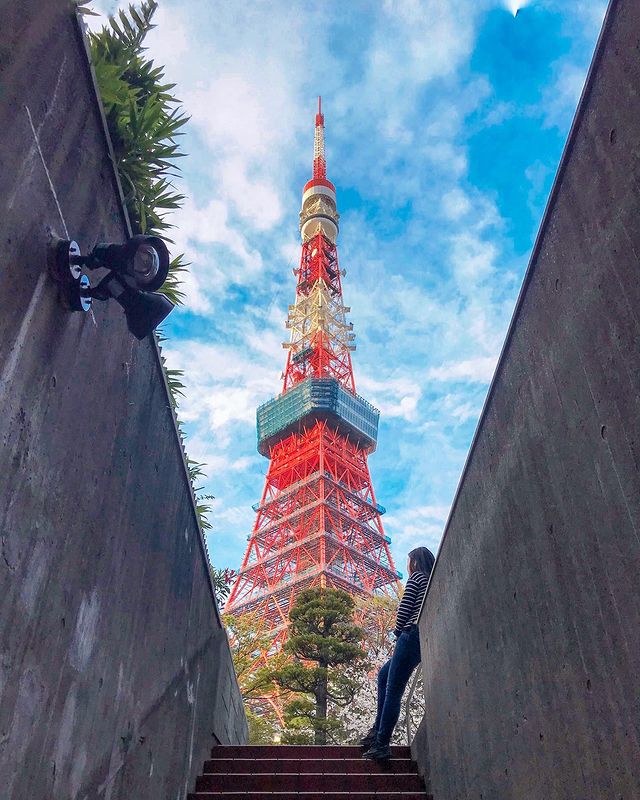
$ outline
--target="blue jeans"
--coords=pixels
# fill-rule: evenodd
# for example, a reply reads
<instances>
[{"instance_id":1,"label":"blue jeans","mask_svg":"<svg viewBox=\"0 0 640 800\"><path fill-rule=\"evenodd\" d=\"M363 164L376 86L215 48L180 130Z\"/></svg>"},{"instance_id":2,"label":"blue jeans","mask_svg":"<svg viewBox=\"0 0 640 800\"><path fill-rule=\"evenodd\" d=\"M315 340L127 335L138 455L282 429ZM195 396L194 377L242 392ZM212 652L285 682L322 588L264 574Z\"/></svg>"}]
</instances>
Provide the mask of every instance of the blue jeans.
<instances>
[{"instance_id":1,"label":"blue jeans","mask_svg":"<svg viewBox=\"0 0 640 800\"><path fill-rule=\"evenodd\" d=\"M413 625L409 630L403 631L396 642L394 651L390 660L383 665L379 672L377 680L378 686L378 694L377 713L375 725L378 744L385 746L389 744L395 726L399 718L402 696L414 669L420 662L420 645L418 629L417 625Z\"/></svg>"}]
</instances>

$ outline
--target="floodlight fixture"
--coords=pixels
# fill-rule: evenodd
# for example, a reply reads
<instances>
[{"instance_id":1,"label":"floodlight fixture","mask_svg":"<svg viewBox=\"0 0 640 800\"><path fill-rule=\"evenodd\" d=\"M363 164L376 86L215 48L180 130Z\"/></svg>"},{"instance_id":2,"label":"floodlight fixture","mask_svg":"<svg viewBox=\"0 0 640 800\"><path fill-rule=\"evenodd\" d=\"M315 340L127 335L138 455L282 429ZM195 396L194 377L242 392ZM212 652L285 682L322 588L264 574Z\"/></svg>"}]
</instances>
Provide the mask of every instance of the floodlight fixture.
<instances>
[{"instance_id":1,"label":"floodlight fixture","mask_svg":"<svg viewBox=\"0 0 640 800\"><path fill-rule=\"evenodd\" d=\"M174 309L174 304L165 296L156 292L145 292L127 285L120 275L110 271L95 287L80 290L81 296L91 299L106 300L113 298L124 310L128 328L135 337L141 340L157 327L168 315Z\"/></svg>"},{"instance_id":2,"label":"floodlight fixture","mask_svg":"<svg viewBox=\"0 0 640 800\"><path fill-rule=\"evenodd\" d=\"M95 246L89 255L83 256L76 242L69 240L57 240L53 243L50 262L50 272L55 281L60 285L65 303L70 310L88 311L93 300L105 301L112 298L123 308L129 330L137 339L142 339L163 321L174 307L173 303L163 295L155 291L163 285L168 275L170 259L166 244L159 236L135 235L124 244L100 243ZM88 276L83 273L83 268L88 270L107 269L107 273L95 287L91 287Z\"/></svg>"},{"instance_id":3,"label":"floodlight fixture","mask_svg":"<svg viewBox=\"0 0 640 800\"><path fill-rule=\"evenodd\" d=\"M137 288L147 291L154 291L160 288L167 278L170 261L168 250L165 243L160 237L147 235L135 235L124 244L98 243L88 256L70 254L70 263L89 269L106 268L134 281Z\"/></svg>"}]
</instances>

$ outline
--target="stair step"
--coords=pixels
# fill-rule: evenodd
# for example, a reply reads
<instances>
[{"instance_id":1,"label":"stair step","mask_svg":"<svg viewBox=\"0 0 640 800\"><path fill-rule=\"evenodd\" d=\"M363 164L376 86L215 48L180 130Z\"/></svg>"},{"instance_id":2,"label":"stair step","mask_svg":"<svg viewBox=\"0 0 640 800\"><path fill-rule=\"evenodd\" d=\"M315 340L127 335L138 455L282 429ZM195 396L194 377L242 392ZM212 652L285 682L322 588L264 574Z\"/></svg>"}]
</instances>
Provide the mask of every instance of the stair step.
<instances>
[{"instance_id":1,"label":"stair step","mask_svg":"<svg viewBox=\"0 0 640 800\"><path fill-rule=\"evenodd\" d=\"M351 774L303 773L247 774L211 774L199 776L196 780L196 793L206 791L255 793L253 792L277 792L279 795L284 792L364 792L377 793L387 791L420 791L424 786L415 772L398 774L380 773Z\"/></svg>"},{"instance_id":2,"label":"stair step","mask_svg":"<svg viewBox=\"0 0 640 800\"><path fill-rule=\"evenodd\" d=\"M214 747L211 752L211 759L292 759L357 759L361 758L363 751L362 747L333 745L324 746L306 745L228 745ZM409 746L391 746L392 758L411 759Z\"/></svg>"},{"instance_id":3,"label":"stair step","mask_svg":"<svg viewBox=\"0 0 640 800\"><path fill-rule=\"evenodd\" d=\"M206 761L204 767L204 774L273 774L277 773L300 774L311 773L334 774L342 774L415 773L415 764L409 759L395 758L387 762L381 763L361 758L339 759L334 758L318 759L266 758L262 759L239 758L235 759L211 759Z\"/></svg>"},{"instance_id":4,"label":"stair step","mask_svg":"<svg viewBox=\"0 0 640 800\"><path fill-rule=\"evenodd\" d=\"M329 792L316 791L308 792L279 792L275 794L271 792L253 792L249 794L242 792L203 792L189 793L186 800L276 800L327 800L383 800L432 800L423 790L419 791L404 792L400 791L364 792L347 791Z\"/></svg>"},{"instance_id":5,"label":"stair step","mask_svg":"<svg viewBox=\"0 0 640 800\"><path fill-rule=\"evenodd\" d=\"M392 746L392 760L380 763L363 759L363 749L357 746L256 745L252 746L218 746L213 749L211 758L205 762L204 773L196 779L196 791L188 795L187 800L431 800L418 773L407 746Z\"/></svg>"}]
</instances>

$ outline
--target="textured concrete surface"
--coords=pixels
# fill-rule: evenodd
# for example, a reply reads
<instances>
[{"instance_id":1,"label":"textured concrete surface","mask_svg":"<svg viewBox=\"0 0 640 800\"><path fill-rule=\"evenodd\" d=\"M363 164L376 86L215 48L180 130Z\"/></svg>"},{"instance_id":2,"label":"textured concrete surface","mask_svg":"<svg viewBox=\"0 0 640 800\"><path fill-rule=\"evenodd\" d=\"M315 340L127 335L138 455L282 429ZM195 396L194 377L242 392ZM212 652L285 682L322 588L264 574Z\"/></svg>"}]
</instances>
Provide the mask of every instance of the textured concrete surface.
<instances>
[{"instance_id":1,"label":"textured concrete surface","mask_svg":"<svg viewBox=\"0 0 640 800\"><path fill-rule=\"evenodd\" d=\"M56 288L46 276L46 247L49 230L77 239L84 252L100 240L124 241L126 229L81 41L69 2L29 0L0 7L0 425L0 793L3 798L97 798L131 800L184 798L212 745L246 741L246 725L228 648L212 592L181 451L155 346L150 340L139 342L128 333L118 305L98 303L93 314L67 313L58 304Z\"/></svg>"},{"instance_id":2,"label":"textured concrete surface","mask_svg":"<svg viewBox=\"0 0 640 800\"><path fill-rule=\"evenodd\" d=\"M640 260L640 5L634 0L620 0L612 5L538 239L517 311L459 488L420 621L426 699L425 742L418 748L436 800L636 800L640 795L640 591Z\"/></svg>"}]
</instances>

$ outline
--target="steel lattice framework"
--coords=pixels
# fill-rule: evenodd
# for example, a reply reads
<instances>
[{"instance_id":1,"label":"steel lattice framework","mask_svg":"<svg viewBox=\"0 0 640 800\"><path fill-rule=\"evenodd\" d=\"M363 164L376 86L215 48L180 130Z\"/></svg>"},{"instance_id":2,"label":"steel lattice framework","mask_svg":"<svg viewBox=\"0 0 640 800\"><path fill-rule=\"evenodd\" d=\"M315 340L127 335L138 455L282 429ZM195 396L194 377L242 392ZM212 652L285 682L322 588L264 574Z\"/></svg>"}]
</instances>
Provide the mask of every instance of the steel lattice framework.
<instances>
[{"instance_id":1,"label":"steel lattice framework","mask_svg":"<svg viewBox=\"0 0 640 800\"><path fill-rule=\"evenodd\" d=\"M351 594L365 596L380 590L396 591L398 579L380 517L385 509L376 502L366 457L375 449L379 412L356 393L351 354L355 349L353 325L345 319L350 309L344 305L336 242L338 231L335 186L327 180L324 144L324 119L319 101L315 122L313 177L304 187L300 224L302 243L295 302L290 306L286 326L290 331L290 340L282 346L288 350L281 394L258 409L258 450L271 460L261 501L255 506L256 520L239 574L230 594L226 611L237 614L256 610L274 634L272 648L277 648L286 636L289 609L300 590L316 585L343 588Z\"/></svg>"}]
</instances>

